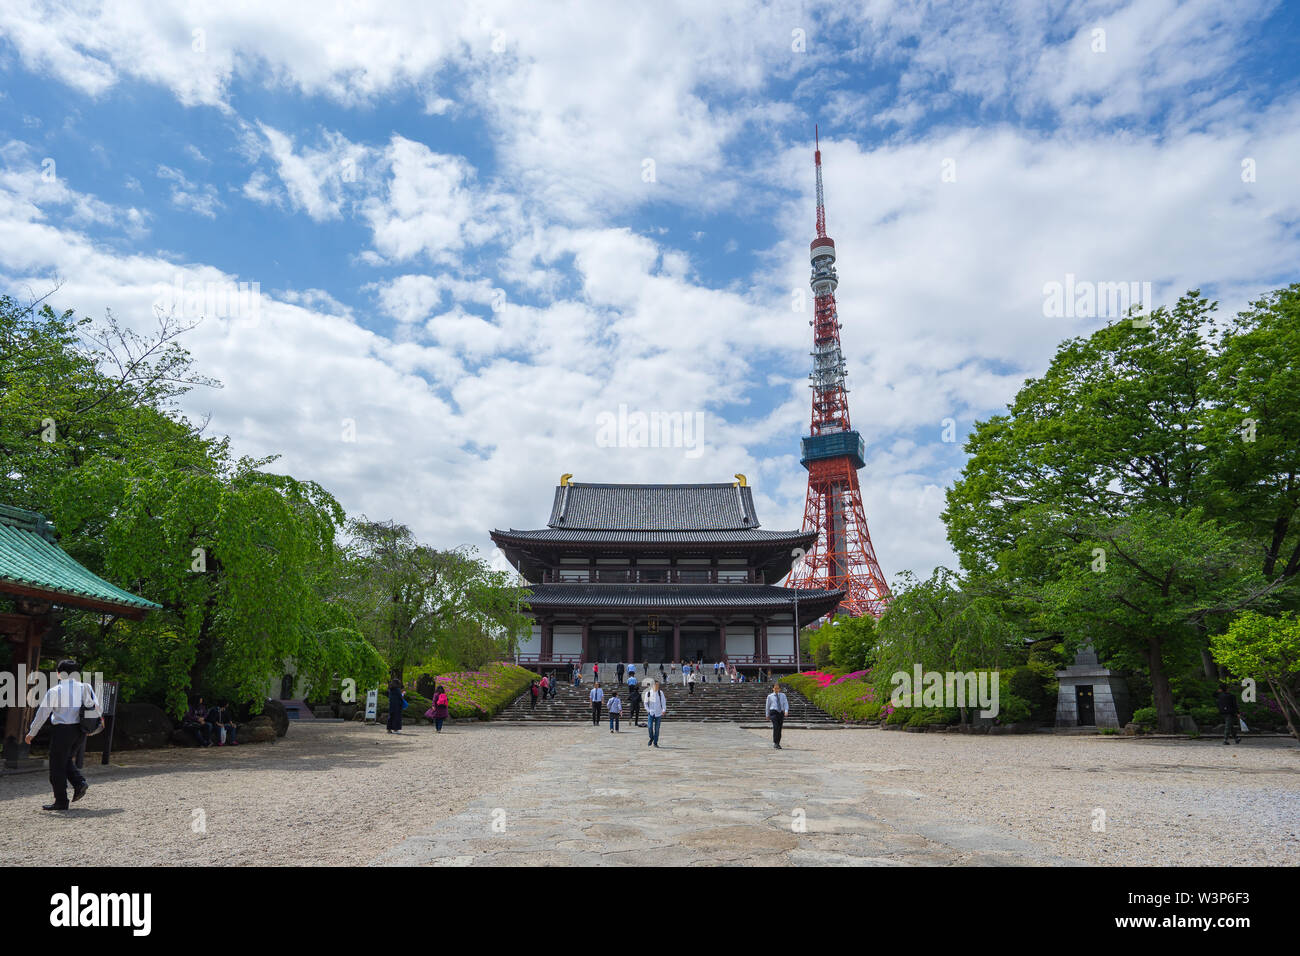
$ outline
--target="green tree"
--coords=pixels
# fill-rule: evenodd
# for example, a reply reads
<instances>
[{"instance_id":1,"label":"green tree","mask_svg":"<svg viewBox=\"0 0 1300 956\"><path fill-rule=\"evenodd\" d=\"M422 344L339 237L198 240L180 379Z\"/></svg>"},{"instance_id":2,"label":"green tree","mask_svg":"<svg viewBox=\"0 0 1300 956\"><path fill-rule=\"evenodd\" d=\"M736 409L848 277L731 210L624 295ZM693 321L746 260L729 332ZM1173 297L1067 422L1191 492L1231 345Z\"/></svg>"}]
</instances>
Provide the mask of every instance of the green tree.
<instances>
[{"instance_id":1,"label":"green tree","mask_svg":"<svg viewBox=\"0 0 1300 956\"><path fill-rule=\"evenodd\" d=\"M1238 608L1262 599L1267 593L1254 550L1238 537L1226 533L1194 509L1172 516L1157 510L1141 510L1126 518L1090 527L1072 527L1070 536L1079 540L1056 576L1041 588L1042 616L1048 628L1068 636L1070 647L1092 643L1103 661L1122 668L1142 668L1149 672L1159 728L1166 733L1176 731L1175 703L1170 674L1195 664L1215 615L1228 616Z\"/></svg>"},{"instance_id":2,"label":"green tree","mask_svg":"<svg viewBox=\"0 0 1300 956\"><path fill-rule=\"evenodd\" d=\"M955 572L941 566L927 580L920 581L904 573L902 587L896 590L892 602L876 624L876 661L871 680L880 701L888 699L892 691L892 675L899 672L911 674L918 663L925 671L969 672L984 669L998 670L1023 661L1026 654L1022 632L1002 611L999 596L985 592L980 584L962 580Z\"/></svg>"},{"instance_id":3,"label":"green tree","mask_svg":"<svg viewBox=\"0 0 1300 956\"><path fill-rule=\"evenodd\" d=\"M857 616L840 615L835 617L831 625L826 629L830 631L830 657L834 665L854 671L867 669L873 660L876 637L876 619L870 615Z\"/></svg>"},{"instance_id":4,"label":"green tree","mask_svg":"<svg viewBox=\"0 0 1300 956\"><path fill-rule=\"evenodd\" d=\"M1216 660L1238 677L1265 681L1282 710L1292 736L1300 741L1300 620L1294 612L1288 612L1276 617L1268 617L1253 611L1246 611L1236 618L1225 632L1211 637L1212 651Z\"/></svg>"},{"instance_id":5,"label":"green tree","mask_svg":"<svg viewBox=\"0 0 1300 956\"><path fill-rule=\"evenodd\" d=\"M1213 514L1222 515L1250 529L1251 538L1262 543L1262 573L1268 580L1294 578L1300 571L1300 433L1300 283L1267 295L1237 316L1222 340L1212 395L1216 403L1212 413L1210 444L1215 451L1212 474L1216 482L1210 504Z\"/></svg>"},{"instance_id":6,"label":"green tree","mask_svg":"<svg viewBox=\"0 0 1300 956\"><path fill-rule=\"evenodd\" d=\"M527 622L520 612L521 590L510 586L508 575L491 569L464 549L441 551L420 543L406 526L390 521L372 521L363 517L348 523L347 561L338 582L340 596L361 625L363 633L384 656L392 676L400 678L407 666L420 663L434 653L468 667L479 667L495 656L508 656L512 651L511 643Z\"/></svg>"},{"instance_id":7,"label":"green tree","mask_svg":"<svg viewBox=\"0 0 1300 956\"><path fill-rule=\"evenodd\" d=\"M66 616L61 642L81 659L123 678L127 694L146 694L179 710L189 690L228 694L261 706L269 680L282 673L287 659L320 687L346 676L371 683L379 662L344 609L331 606L325 593L338 561L333 536L343 520L342 509L320 486L262 470L273 460L232 462L226 440L209 438L174 410L177 399L192 386L217 384L192 372L190 357L177 340L189 327L160 315L156 333L145 337L121 326L111 315L99 326L38 304L25 307L4 297L0 302L0 446L7 467L0 471L0 499L47 514L67 551L99 575L164 605L140 623L74 612Z\"/></svg>"}]
</instances>

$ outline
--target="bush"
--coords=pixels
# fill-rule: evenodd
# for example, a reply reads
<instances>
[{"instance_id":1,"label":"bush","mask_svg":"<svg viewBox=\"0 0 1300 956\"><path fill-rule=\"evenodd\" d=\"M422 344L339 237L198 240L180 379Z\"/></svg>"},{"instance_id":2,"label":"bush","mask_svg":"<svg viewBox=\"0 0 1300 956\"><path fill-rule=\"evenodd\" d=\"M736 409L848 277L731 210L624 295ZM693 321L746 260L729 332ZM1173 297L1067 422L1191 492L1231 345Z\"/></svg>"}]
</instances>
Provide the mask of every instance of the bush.
<instances>
[{"instance_id":1,"label":"bush","mask_svg":"<svg viewBox=\"0 0 1300 956\"><path fill-rule=\"evenodd\" d=\"M875 618L867 615L856 618L843 616L837 617L829 629L831 633L829 644L831 662L837 666L853 671L868 669L873 662L876 637Z\"/></svg>"},{"instance_id":2,"label":"bush","mask_svg":"<svg viewBox=\"0 0 1300 956\"><path fill-rule=\"evenodd\" d=\"M1029 720L1034 715L1034 711L1029 702L1015 693L1000 694L999 705L999 712L996 719L1000 724L1020 723Z\"/></svg>"},{"instance_id":3,"label":"bush","mask_svg":"<svg viewBox=\"0 0 1300 956\"><path fill-rule=\"evenodd\" d=\"M848 674L820 671L812 671L780 678L782 684L808 698L817 707L837 719L848 722L872 721L881 717L882 703L876 700L874 690L868 680L870 671L856 671Z\"/></svg>"},{"instance_id":4,"label":"bush","mask_svg":"<svg viewBox=\"0 0 1300 956\"><path fill-rule=\"evenodd\" d=\"M453 672L430 676L446 689L449 699L449 715L453 718L489 719L520 696L539 675L519 666L504 661L487 664L482 670ZM430 706L430 700L423 695L408 688L406 696L411 705L404 712L404 719L425 719L423 715ZM378 712L387 714L387 694L381 691Z\"/></svg>"},{"instance_id":5,"label":"bush","mask_svg":"<svg viewBox=\"0 0 1300 956\"><path fill-rule=\"evenodd\" d=\"M1154 728L1157 724L1157 709L1153 706L1140 708L1134 711L1132 721L1140 726L1144 728Z\"/></svg>"}]
</instances>

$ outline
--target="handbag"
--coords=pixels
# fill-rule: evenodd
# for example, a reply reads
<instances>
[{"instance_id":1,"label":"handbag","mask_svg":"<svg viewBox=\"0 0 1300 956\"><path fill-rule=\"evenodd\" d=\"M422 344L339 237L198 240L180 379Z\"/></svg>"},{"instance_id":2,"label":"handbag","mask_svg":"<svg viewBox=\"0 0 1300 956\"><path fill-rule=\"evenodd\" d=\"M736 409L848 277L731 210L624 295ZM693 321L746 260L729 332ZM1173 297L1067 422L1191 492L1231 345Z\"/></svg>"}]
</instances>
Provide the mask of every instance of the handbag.
<instances>
[{"instance_id":1,"label":"handbag","mask_svg":"<svg viewBox=\"0 0 1300 956\"><path fill-rule=\"evenodd\" d=\"M89 736L93 736L99 733L103 728L103 716L88 717L86 713L86 707L84 693L83 689L83 698L80 710L79 725L81 730Z\"/></svg>"}]
</instances>

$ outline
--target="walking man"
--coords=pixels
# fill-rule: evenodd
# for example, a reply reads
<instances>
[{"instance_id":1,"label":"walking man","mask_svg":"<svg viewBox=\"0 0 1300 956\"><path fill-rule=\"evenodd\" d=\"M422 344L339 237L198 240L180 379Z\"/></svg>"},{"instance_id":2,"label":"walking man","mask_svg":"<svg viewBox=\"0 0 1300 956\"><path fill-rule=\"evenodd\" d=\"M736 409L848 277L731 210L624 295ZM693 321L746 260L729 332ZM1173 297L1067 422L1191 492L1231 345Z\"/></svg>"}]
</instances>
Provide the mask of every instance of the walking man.
<instances>
[{"instance_id":1,"label":"walking man","mask_svg":"<svg viewBox=\"0 0 1300 956\"><path fill-rule=\"evenodd\" d=\"M608 710L610 729L611 733L621 732L620 723L620 716L622 708L622 703L618 695L617 687L615 688L608 703Z\"/></svg>"},{"instance_id":2,"label":"walking man","mask_svg":"<svg viewBox=\"0 0 1300 956\"><path fill-rule=\"evenodd\" d=\"M625 670L624 664L620 661L616 667L616 679L618 684L622 684L623 682Z\"/></svg>"},{"instance_id":3,"label":"walking man","mask_svg":"<svg viewBox=\"0 0 1300 956\"><path fill-rule=\"evenodd\" d=\"M604 701L604 693L599 684L595 683L590 691L589 696L592 706L592 712L593 726L598 726L600 719L600 715L603 699Z\"/></svg>"},{"instance_id":4,"label":"walking man","mask_svg":"<svg viewBox=\"0 0 1300 956\"><path fill-rule=\"evenodd\" d=\"M1216 695L1216 705L1225 722L1224 745L1229 745L1229 734L1233 737L1236 743L1240 744L1240 728L1238 703L1235 694L1229 691L1226 684L1221 683L1219 691Z\"/></svg>"},{"instance_id":5,"label":"walking man","mask_svg":"<svg viewBox=\"0 0 1300 956\"><path fill-rule=\"evenodd\" d=\"M69 809L67 782L73 783L73 802L80 800L88 790L88 783L76 764L75 757L86 735L81 726L82 707L86 707L87 717L98 718L101 729L103 725L100 707L92 686L77 679L80 667L75 661L64 659L57 664L58 682L44 695L25 739L29 745L48 718L51 724L49 755L49 777L54 796L53 802L41 808L48 811L65 811Z\"/></svg>"},{"instance_id":6,"label":"walking man","mask_svg":"<svg viewBox=\"0 0 1300 956\"><path fill-rule=\"evenodd\" d=\"M775 749L781 749L781 741L783 721L788 714L788 697L782 692L780 683L773 683L771 692L766 699L766 705L767 716L772 725L774 745Z\"/></svg>"},{"instance_id":7,"label":"walking man","mask_svg":"<svg viewBox=\"0 0 1300 956\"><path fill-rule=\"evenodd\" d=\"M666 698L659 681L655 681L646 695L647 726L649 733L648 746L659 747L659 738L662 719L666 711Z\"/></svg>"}]
</instances>

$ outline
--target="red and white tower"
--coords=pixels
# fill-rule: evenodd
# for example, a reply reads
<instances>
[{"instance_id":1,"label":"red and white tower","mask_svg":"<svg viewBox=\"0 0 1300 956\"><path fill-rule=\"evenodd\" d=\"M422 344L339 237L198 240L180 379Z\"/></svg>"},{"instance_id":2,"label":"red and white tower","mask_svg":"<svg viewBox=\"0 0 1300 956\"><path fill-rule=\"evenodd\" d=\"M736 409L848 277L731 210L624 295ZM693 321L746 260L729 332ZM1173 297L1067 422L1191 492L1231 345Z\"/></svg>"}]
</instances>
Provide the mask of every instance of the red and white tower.
<instances>
[{"instance_id":1,"label":"red and white tower","mask_svg":"<svg viewBox=\"0 0 1300 956\"><path fill-rule=\"evenodd\" d=\"M801 440L801 462L809 472L803 530L819 532L815 545L791 573L786 586L847 591L838 609L856 617L865 613L880 616L891 597L873 548L862 503L857 471L865 465L863 438L851 427L847 400L846 375L834 294L837 284L835 244L826 234L819 137L815 153L817 214L816 219L817 237L811 244L811 286L815 296L815 316L811 323L813 330L812 404L810 434Z\"/></svg>"}]
</instances>

